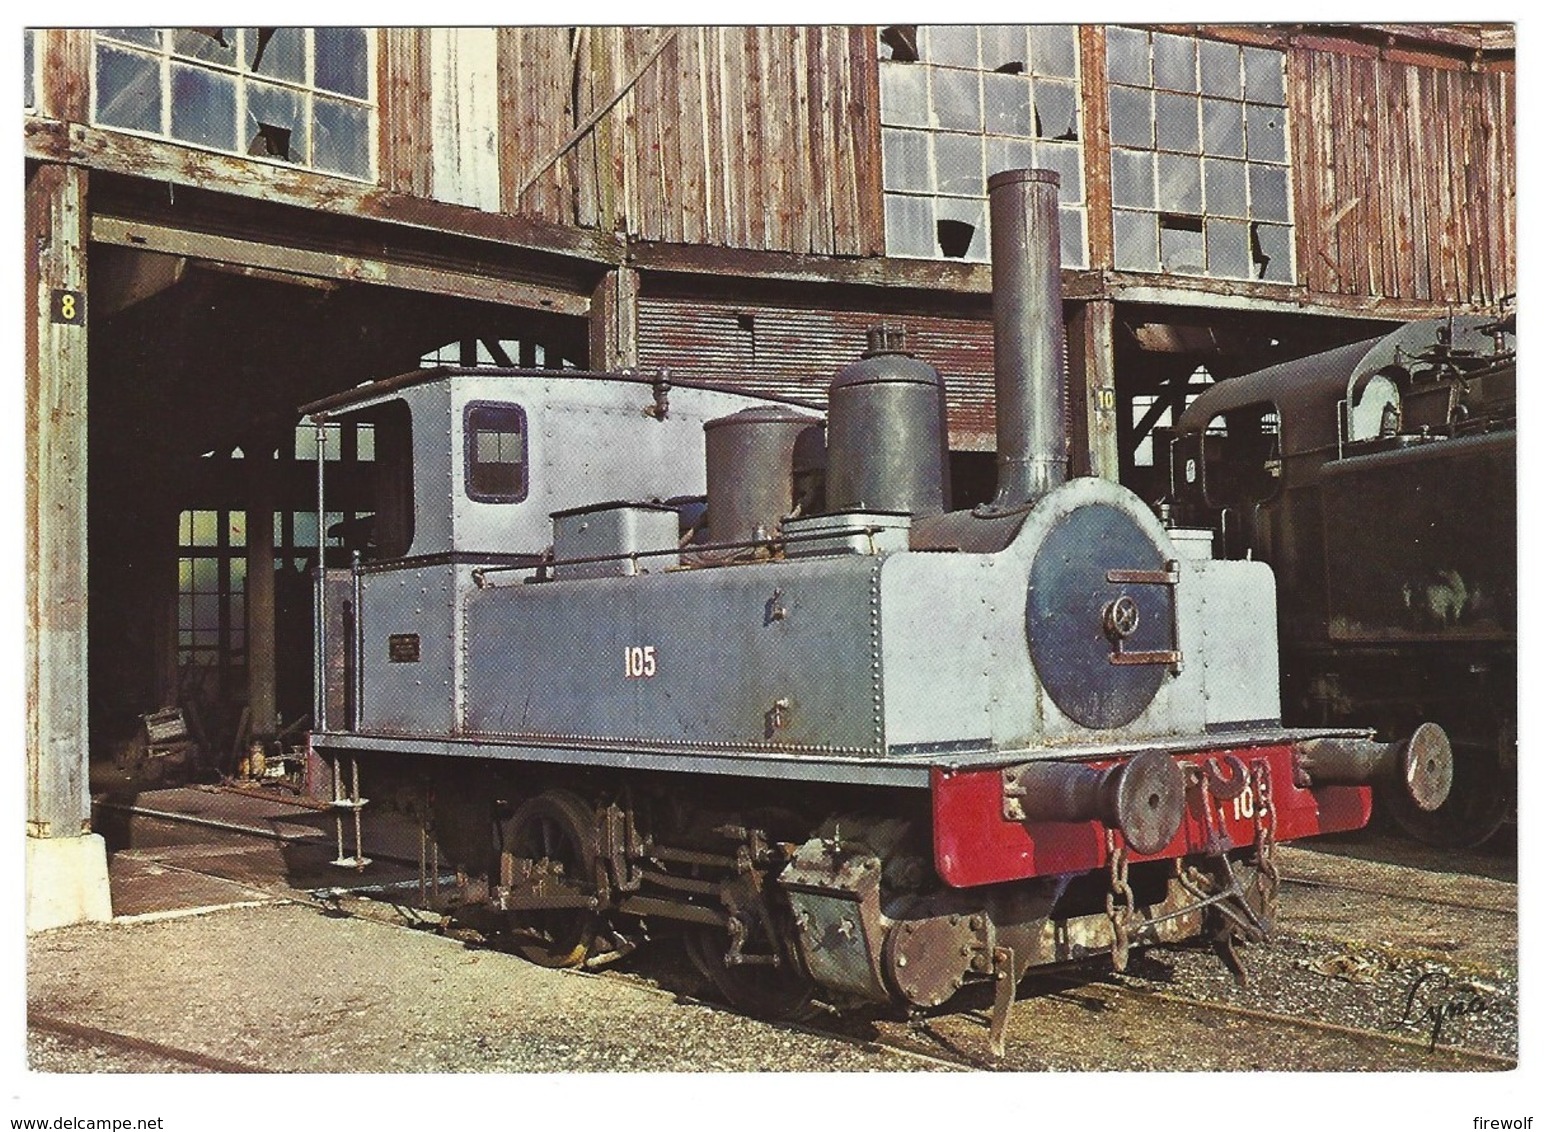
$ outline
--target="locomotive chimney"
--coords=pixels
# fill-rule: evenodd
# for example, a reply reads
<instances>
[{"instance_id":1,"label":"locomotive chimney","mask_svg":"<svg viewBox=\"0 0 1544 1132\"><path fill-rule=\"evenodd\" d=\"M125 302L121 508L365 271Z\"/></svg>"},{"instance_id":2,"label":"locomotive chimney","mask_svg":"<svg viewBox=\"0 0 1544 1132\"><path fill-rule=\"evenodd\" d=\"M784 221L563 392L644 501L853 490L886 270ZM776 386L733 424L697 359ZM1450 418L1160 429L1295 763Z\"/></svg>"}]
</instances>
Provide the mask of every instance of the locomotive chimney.
<instances>
[{"instance_id":1,"label":"locomotive chimney","mask_svg":"<svg viewBox=\"0 0 1544 1132\"><path fill-rule=\"evenodd\" d=\"M1022 509L1065 482L1068 459L1065 382L1066 349L1062 304L1058 203L1060 176L1051 170L1025 169L996 173L988 179L992 256L998 492L983 514L1000 514Z\"/></svg>"}]
</instances>

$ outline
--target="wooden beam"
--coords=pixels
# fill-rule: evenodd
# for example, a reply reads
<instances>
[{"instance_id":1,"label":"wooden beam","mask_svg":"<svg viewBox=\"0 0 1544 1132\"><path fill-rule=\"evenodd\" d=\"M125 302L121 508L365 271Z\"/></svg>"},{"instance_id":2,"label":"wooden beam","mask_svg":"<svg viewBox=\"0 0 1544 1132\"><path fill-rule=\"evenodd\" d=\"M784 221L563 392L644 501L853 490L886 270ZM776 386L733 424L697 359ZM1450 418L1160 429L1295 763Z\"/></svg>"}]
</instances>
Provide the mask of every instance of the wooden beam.
<instances>
[{"instance_id":1,"label":"wooden beam","mask_svg":"<svg viewBox=\"0 0 1544 1132\"><path fill-rule=\"evenodd\" d=\"M372 284L578 316L588 315L589 297L512 278L497 278L382 259L371 259L323 251L287 247L98 214L91 221L91 240L102 243L309 278Z\"/></svg>"},{"instance_id":2,"label":"wooden beam","mask_svg":"<svg viewBox=\"0 0 1544 1132\"><path fill-rule=\"evenodd\" d=\"M277 441L272 434L249 437L245 446L246 496L246 651L251 740L268 741L276 734L277 678L275 612L276 599L273 519L276 506L278 468L272 455ZM319 532L319 538L325 541L325 532Z\"/></svg>"},{"instance_id":3,"label":"wooden beam","mask_svg":"<svg viewBox=\"0 0 1544 1132\"><path fill-rule=\"evenodd\" d=\"M1119 482L1118 422L1114 357L1114 301L1096 300L1078 306L1068 323L1067 338L1071 403L1072 474L1096 476Z\"/></svg>"},{"instance_id":4,"label":"wooden beam","mask_svg":"<svg viewBox=\"0 0 1544 1132\"><path fill-rule=\"evenodd\" d=\"M87 670L87 511L87 320L89 316L86 239L88 175L81 169L49 163L33 170L25 189L26 294L27 636L27 824L34 837L76 837L89 831Z\"/></svg>"},{"instance_id":5,"label":"wooden beam","mask_svg":"<svg viewBox=\"0 0 1544 1132\"><path fill-rule=\"evenodd\" d=\"M593 294L590 305L588 366L591 370L609 372L638 367L638 310L639 276L635 268L621 267L607 273Z\"/></svg>"}]
</instances>

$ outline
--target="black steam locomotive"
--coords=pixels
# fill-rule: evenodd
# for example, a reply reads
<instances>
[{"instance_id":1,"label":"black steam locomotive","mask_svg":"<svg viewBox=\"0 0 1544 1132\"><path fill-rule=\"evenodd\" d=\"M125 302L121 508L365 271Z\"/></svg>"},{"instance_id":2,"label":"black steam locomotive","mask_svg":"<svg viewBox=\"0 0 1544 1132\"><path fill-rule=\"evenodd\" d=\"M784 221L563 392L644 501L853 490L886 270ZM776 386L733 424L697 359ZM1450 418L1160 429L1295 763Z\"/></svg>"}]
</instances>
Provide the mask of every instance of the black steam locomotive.
<instances>
[{"instance_id":1,"label":"black steam locomotive","mask_svg":"<svg viewBox=\"0 0 1544 1132\"><path fill-rule=\"evenodd\" d=\"M833 381L825 420L803 406L637 375L484 369L420 371L352 390L307 409L315 423L354 419L374 426L379 494L368 553L317 578L315 750L333 764L339 812L359 814L361 791L411 807L464 878L460 898L535 962L561 966L605 963L660 935L676 935L727 997L754 1010L798 1013L813 1000L938 1006L970 982L996 986L1000 1022L1026 970L1161 941L1208 937L1236 965L1233 945L1271 932L1277 842L1365 823L1373 777L1399 777L1420 805L1445 797L1452 756L1440 727L1424 726L1398 745L1377 743L1365 729L1285 729L1280 719L1273 580L1262 563L1224 560L1166 528L1136 495L1100 479L1068 479L1056 175L1030 169L991 178L999 486L992 504L950 510L940 375L882 335ZM325 461L318 459L318 512L325 513Z\"/></svg>"},{"instance_id":2,"label":"black steam locomotive","mask_svg":"<svg viewBox=\"0 0 1544 1132\"><path fill-rule=\"evenodd\" d=\"M1415 322L1389 334L1226 381L1198 397L1178 421L1169 448L1169 498L1180 521L1216 527L1219 556L1267 561L1277 571L1284 720L1303 726L1352 721L1377 725L1386 738L1409 735L1421 720L1436 719L1448 730L1455 748L1455 780L1447 803L1431 813L1412 808L1397 791L1379 798L1399 825L1424 842L1447 847L1474 846L1491 837L1515 811L1517 754L1516 355L1515 315L1502 319L1471 316Z\"/></svg>"}]
</instances>

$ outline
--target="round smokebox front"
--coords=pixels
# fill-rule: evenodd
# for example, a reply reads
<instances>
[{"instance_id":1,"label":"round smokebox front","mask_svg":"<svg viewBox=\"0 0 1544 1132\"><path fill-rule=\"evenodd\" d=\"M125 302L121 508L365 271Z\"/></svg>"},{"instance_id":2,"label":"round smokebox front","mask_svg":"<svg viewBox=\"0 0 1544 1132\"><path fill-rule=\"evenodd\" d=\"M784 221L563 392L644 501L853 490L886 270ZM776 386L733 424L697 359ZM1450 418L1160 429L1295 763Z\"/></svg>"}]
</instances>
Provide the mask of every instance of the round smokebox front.
<instances>
[{"instance_id":1,"label":"round smokebox front","mask_svg":"<svg viewBox=\"0 0 1544 1132\"><path fill-rule=\"evenodd\" d=\"M1030 573L1026 611L1026 630L1032 660L1039 679L1056 706L1073 721L1090 728L1105 729L1123 726L1139 716L1153 700L1175 656L1174 586L1169 583L1164 553L1133 518L1112 506L1090 505L1076 508L1055 521L1037 550Z\"/></svg>"}]
</instances>

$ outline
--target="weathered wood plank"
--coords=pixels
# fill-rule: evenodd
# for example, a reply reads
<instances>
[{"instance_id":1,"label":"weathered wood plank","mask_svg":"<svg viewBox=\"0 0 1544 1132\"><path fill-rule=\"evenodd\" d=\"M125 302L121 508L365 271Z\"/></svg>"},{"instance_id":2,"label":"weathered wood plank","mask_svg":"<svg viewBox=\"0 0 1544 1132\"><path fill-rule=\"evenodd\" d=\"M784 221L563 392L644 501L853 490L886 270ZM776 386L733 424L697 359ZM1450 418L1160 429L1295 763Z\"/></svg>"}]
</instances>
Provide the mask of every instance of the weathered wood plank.
<instances>
[{"instance_id":1,"label":"weathered wood plank","mask_svg":"<svg viewBox=\"0 0 1544 1132\"><path fill-rule=\"evenodd\" d=\"M1086 221L1090 268L1111 269L1114 265L1109 112L1105 29L1101 26L1086 25L1079 28L1079 63L1081 71L1082 100L1081 113L1085 183Z\"/></svg>"},{"instance_id":2,"label":"weathered wood plank","mask_svg":"<svg viewBox=\"0 0 1544 1132\"><path fill-rule=\"evenodd\" d=\"M848 112L851 131L856 143L856 199L863 212L861 223L863 254L880 254L884 247L884 221L882 171L877 155L881 152L881 127L879 119L879 89L877 32L871 27L853 27L849 32L850 56L854 68Z\"/></svg>"},{"instance_id":3,"label":"weathered wood plank","mask_svg":"<svg viewBox=\"0 0 1544 1132\"><path fill-rule=\"evenodd\" d=\"M746 110L746 137L750 149L742 173L747 191L746 204L746 248L765 248L769 246L767 173L771 140L767 126L767 90L763 64L766 29L757 27L742 29L746 64L745 84Z\"/></svg>"},{"instance_id":4,"label":"weathered wood plank","mask_svg":"<svg viewBox=\"0 0 1544 1132\"><path fill-rule=\"evenodd\" d=\"M430 128L427 120L428 104L425 94L430 85L426 40L427 32L422 29L392 28L383 31L380 44L377 88L380 105L380 177L382 186L396 192L425 197L431 194Z\"/></svg>"}]
</instances>

